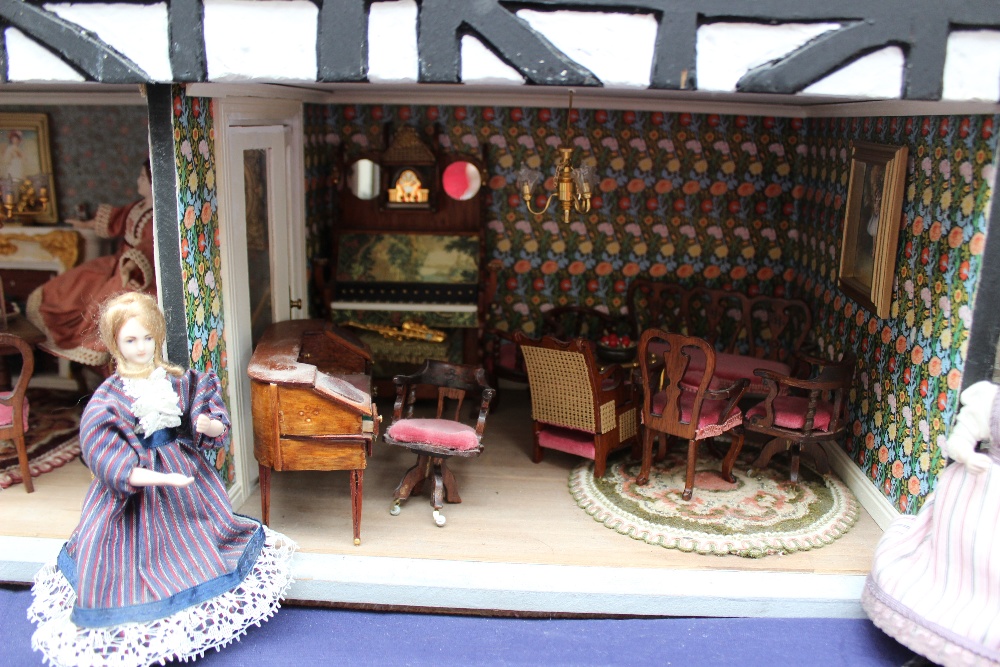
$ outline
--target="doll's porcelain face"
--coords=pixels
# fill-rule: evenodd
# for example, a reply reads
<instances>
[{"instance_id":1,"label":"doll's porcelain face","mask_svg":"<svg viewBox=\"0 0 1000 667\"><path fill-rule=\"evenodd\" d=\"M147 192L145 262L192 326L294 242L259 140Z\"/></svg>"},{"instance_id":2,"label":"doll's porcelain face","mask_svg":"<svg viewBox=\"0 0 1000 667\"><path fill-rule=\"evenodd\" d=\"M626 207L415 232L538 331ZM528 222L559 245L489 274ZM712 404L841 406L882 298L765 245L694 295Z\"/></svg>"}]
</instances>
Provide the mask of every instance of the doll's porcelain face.
<instances>
[{"instance_id":1,"label":"doll's porcelain face","mask_svg":"<svg viewBox=\"0 0 1000 667\"><path fill-rule=\"evenodd\" d=\"M119 331L117 338L118 348L123 359L131 364L142 366L149 364L153 360L156 344L155 337L137 318L133 317L124 324Z\"/></svg>"},{"instance_id":2,"label":"doll's porcelain face","mask_svg":"<svg viewBox=\"0 0 1000 667\"><path fill-rule=\"evenodd\" d=\"M150 175L147 172L145 168L141 168L137 181L137 191L140 197L146 200L150 200L152 196Z\"/></svg>"}]
</instances>

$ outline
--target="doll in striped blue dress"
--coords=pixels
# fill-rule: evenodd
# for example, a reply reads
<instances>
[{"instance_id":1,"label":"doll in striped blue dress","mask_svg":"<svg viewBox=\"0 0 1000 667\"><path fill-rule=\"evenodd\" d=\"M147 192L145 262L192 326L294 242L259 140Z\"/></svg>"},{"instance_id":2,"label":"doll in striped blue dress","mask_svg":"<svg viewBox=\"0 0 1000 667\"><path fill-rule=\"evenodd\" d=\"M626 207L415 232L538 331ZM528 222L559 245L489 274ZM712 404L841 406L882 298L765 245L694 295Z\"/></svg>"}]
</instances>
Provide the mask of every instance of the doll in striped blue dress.
<instances>
[{"instance_id":1,"label":"doll in striped blue dress","mask_svg":"<svg viewBox=\"0 0 1000 667\"><path fill-rule=\"evenodd\" d=\"M290 561L295 544L256 520L233 513L225 487L203 453L223 445L229 422L216 373L184 370L161 359L165 331L164 317L152 297L134 291L112 299L101 309L100 336L116 361L116 372L95 391L81 419L81 451L94 479L83 503L81 520L54 563L43 568L36 577L29 616L38 624L32 645L57 665L141 665L198 655L238 638L248 627L272 616L290 582Z\"/></svg>"}]
</instances>

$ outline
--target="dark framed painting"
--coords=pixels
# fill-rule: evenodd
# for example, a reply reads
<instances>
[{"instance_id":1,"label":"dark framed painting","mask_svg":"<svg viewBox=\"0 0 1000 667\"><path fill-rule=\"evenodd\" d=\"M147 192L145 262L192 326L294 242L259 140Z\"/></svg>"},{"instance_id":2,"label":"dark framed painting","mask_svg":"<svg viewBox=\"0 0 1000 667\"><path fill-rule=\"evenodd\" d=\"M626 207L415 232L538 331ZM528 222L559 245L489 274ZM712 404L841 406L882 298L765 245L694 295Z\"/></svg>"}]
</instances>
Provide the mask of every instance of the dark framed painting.
<instances>
[{"instance_id":1,"label":"dark framed painting","mask_svg":"<svg viewBox=\"0 0 1000 667\"><path fill-rule=\"evenodd\" d=\"M908 149L904 146L896 146L860 141L854 141L851 148L851 163L839 275L839 288L864 307L883 318L889 316L901 218Z\"/></svg>"},{"instance_id":2,"label":"dark framed painting","mask_svg":"<svg viewBox=\"0 0 1000 667\"><path fill-rule=\"evenodd\" d=\"M2 196L2 220L24 223L56 223L58 219L49 137L48 118L45 113L0 113L0 192Z\"/></svg>"}]
</instances>

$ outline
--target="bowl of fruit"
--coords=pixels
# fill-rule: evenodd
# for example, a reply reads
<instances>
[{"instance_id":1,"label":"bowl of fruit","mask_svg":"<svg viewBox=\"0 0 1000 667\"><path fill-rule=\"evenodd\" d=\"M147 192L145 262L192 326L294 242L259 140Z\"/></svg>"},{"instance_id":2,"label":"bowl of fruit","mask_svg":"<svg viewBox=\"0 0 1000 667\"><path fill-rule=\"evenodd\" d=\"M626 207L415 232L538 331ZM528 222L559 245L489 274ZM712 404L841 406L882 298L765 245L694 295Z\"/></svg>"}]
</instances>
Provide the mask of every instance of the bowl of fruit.
<instances>
[{"instance_id":1,"label":"bowl of fruit","mask_svg":"<svg viewBox=\"0 0 1000 667\"><path fill-rule=\"evenodd\" d=\"M616 363L626 363L634 360L637 352L637 344L627 334L623 335L619 335L616 333L607 333L602 336L597 343L597 351L598 357L607 362Z\"/></svg>"}]
</instances>

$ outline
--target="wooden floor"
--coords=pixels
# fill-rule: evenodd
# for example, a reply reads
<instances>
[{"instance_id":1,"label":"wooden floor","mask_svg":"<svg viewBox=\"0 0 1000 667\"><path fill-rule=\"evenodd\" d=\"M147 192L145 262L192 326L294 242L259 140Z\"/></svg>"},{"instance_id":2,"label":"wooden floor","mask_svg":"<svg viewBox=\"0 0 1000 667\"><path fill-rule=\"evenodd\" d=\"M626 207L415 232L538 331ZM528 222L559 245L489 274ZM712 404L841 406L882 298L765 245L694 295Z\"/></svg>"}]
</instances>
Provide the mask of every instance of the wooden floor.
<instances>
[{"instance_id":1,"label":"wooden floor","mask_svg":"<svg viewBox=\"0 0 1000 667\"><path fill-rule=\"evenodd\" d=\"M487 422L486 449L478 459L453 459L452 467L459 484L463 503L445 506L446 527L434 525L427 496L415 496L404 503L400 516L389 515L394 487L416 457L407 451L377 442L364 477L362 544L354 547L351 532L348 472L282 472L272 476L271 527L293 538L300 546L301 579L326 576L311 574L310 566L325 573L325 563L355 563L369 569L373 563L393 563L392 568L419 568L422 563L445 563L444 570L455 572L446 563L519 564L597 568L626 568L631 571L684 577L683 572L753 572L783 574L845 575L853 591L870 567L873 549L882 532L864 509L854 528L832 544L811 551L754 559L731 556L703 556L650 545L617 533L594 520L577 506L568 489L568 475L580 459L550 451L540 465L530 462L531 427L526 392L507 390ZM79 509L91 476L78 460L35 479L35 494L26 494L20 484L0 492L0 563L11 556L2 550L21 549L24 542L15 538L42 538L48 549L67 538L79 520ZM259 494L255 494L237 512L260 518ZM380 407L387 427L391 417L391 405ZM326 596L345 598L342 587Z\"/></svg>"}]
</instances>

